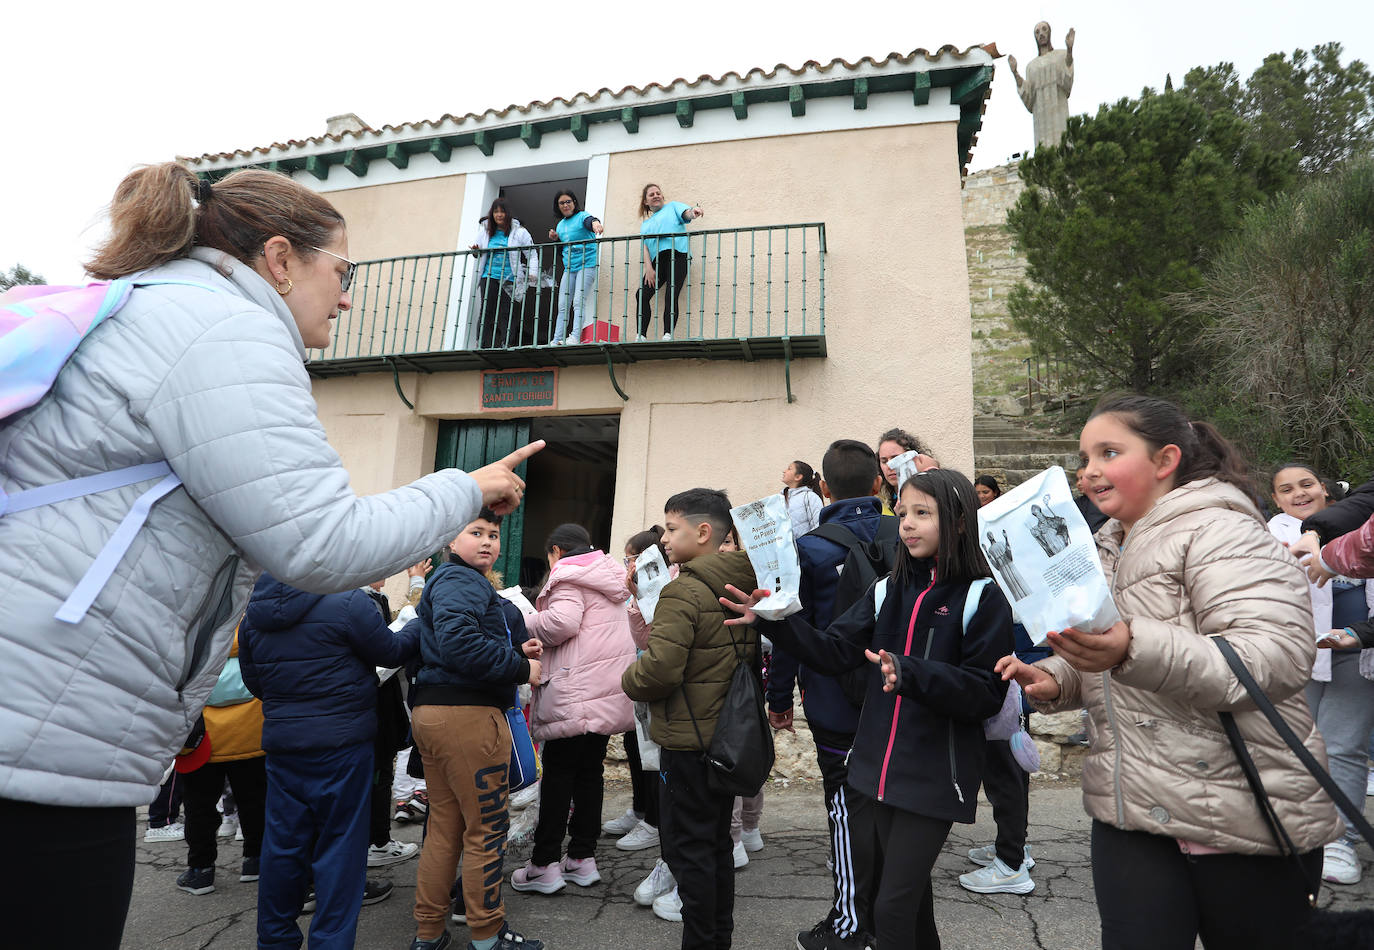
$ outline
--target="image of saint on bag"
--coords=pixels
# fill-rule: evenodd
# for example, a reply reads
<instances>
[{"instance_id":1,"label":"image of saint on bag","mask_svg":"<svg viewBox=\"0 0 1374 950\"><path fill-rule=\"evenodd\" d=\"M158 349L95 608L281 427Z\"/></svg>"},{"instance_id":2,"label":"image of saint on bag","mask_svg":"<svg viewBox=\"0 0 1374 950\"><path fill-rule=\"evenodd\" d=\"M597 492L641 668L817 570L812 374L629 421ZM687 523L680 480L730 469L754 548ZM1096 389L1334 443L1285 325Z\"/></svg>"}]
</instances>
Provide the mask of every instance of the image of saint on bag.
<instances>
[{"instance_id":1,"label":"image of saint on bag","mask_svg":"<svg viewBox=\"0 0 1374 950\"><path fill-rule=\"evenodd\" d=\"M1014 601L1019 601L1030 595L1030 589L1015 567L1013 554L1006 530L1002 530L1002 541L997 541L990 530L986 534L987 542L982 547L991 567L1001 576L1005 583L1005 593Z\"/></svg>"},{"instance_id":2,"label":"image of saint on bag","mask_svg":"<svg viewBox=\"0 0 1374 950\"><path fill-rule=\"evenodd\" d=\"M1047 556L1051 558L1067 549L1070 543L1070 536L1067 519L1054 515L1049 493L1042 496L1042 504L1030 504L1031 516L1027 523L1030 532Z\"/></svg>"}]
</instances>

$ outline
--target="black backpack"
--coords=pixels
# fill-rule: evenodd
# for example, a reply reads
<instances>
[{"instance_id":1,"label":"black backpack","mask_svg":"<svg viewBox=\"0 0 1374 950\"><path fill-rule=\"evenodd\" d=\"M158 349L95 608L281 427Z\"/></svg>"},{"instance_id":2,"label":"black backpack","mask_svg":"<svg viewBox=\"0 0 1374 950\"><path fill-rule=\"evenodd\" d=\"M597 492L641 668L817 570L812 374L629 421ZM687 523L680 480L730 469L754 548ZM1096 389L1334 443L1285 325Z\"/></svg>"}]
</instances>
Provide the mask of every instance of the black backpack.
<instances>
[{"instance_id":1,"label":"black backpack","mask_svg":"<svg viewBox=\"0 0 1374 950\"><path fill-rule=\"evenodd\" d=\"M876 580L889 574L893 566L898 538L899 519L890 515L882 515L873 541L867 543L838 522L821 524L807 533L847 548L847 552L835 591L831 620L840 616L865 595ZM836 677L845 697L853 707L859 708L863 706L868 679L871 674L870 664L865 663L860 668L843 673Z\"/></svg>"}]
</instances>

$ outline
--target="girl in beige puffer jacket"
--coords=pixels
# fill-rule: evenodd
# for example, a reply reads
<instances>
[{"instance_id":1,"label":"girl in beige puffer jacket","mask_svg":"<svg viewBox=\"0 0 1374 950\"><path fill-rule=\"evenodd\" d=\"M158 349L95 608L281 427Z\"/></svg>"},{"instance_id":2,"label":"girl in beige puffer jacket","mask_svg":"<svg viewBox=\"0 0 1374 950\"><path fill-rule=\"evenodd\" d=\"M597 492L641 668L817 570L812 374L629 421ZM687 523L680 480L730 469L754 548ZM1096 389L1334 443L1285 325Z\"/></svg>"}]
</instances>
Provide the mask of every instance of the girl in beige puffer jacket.
<instances>
[{"instance_id":1,"label":"girl in beige puffer jacket","mask_svg":"<svg viewBox=\"0 0 1374 950\"><path fill-rule=\"evenodd\" d=\"M1070 629L1048 635L1057 655L1030 667L1009 656L997 665L1006 678L1017 678L1041 712L1088 707L1091 745L1083 774L1085 808L1092 817L1092 869L1105 949L1191 950L1199 936L1206 948L1288 948L1307 916L1322 864L1322 847L1342 830L1333 805L1248 698L1210 637L1224 634L1295 731L1321 761L1326 754L1302 695L1315 653L1307 585L1295 561L1268 532L1252 500L1240 455L1209 424L1189 421L1175 405L1149 397L1124 395L1100 403L1079 438L1089 496L1112 519L1097 532L1100 553L1122 620L1105 633L1093 635ZM1277 813L1301 855L1300 865L1279 854L1217 716L1232 711Z\"/></svg>"}]
</instances>

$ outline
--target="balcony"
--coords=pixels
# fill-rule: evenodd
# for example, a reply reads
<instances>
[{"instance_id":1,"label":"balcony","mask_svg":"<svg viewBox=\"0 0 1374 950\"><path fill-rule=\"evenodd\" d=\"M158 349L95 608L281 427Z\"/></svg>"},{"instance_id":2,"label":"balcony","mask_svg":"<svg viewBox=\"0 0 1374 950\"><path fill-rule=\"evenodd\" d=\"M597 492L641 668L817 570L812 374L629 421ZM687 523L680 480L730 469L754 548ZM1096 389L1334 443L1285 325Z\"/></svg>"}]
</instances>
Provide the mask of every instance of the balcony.
<instances>
[{"instance_id":1,"label":"balcony","mask_svg":"<svg viewBox=\"0 0 1374 950\"><path fill-rule=\"evenodd\" d=\"M558 283L563 271L563 245L546 243L529 248L538 262L540 277L518 301L503 293L496 306L508 336L499 339L482 297L488 254L471 251L418 255L360 262L352 289L352 310L341 316L329 348L310 351L306 369L315 377L403 371L435 372L498 368L622 363L683 358L758 360L825 356L825 231L822 223L688 231L690 266L679 290L678 320L667 338L660 321L668 287L656 294L647 334L638 341L638 291L644 279L643 240L637 235L596 239L599 272L593 298L598 339L567 345L552 345L558 309Z\"/></svg>"}]
</instances>

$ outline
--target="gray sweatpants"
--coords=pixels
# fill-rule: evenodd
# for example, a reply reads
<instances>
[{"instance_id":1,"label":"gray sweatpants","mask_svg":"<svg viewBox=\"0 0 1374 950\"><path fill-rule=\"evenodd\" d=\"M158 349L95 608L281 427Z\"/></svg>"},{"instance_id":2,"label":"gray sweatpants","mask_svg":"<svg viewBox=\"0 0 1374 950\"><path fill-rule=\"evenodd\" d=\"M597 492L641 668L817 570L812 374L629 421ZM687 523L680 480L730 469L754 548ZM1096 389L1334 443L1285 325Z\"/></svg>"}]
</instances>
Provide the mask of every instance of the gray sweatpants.
<instances>
[{"instance_id":1,"label":"gray sweatpants","mask_svg":"<svg viewBox=\"0 0 1374 950\"><path fill-rule=\"evenodd\" d=\"M1359 672L1360 650L1332 651L1332 678L1329 684L1311 680L1306 687L1306 698L1327 748L1330 772L1337 786L1358 806L1364 803L1367 777L1367 749L1374 726L1374 681L1364 679ZM1361 836L1347 820L1346 838L1353 842Z\"/></svg>"}]
</instances>

